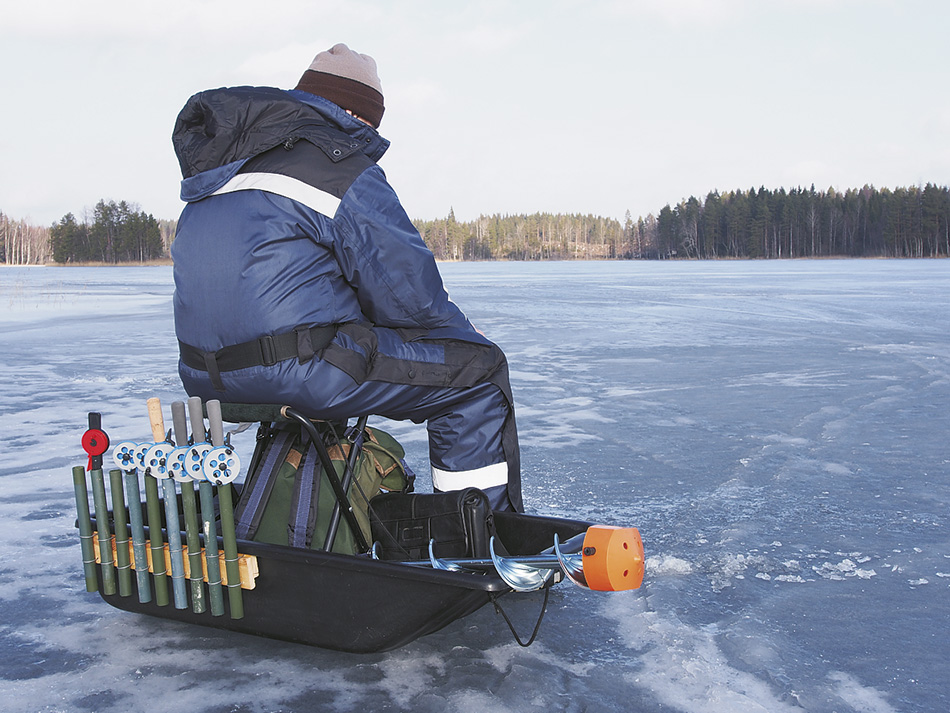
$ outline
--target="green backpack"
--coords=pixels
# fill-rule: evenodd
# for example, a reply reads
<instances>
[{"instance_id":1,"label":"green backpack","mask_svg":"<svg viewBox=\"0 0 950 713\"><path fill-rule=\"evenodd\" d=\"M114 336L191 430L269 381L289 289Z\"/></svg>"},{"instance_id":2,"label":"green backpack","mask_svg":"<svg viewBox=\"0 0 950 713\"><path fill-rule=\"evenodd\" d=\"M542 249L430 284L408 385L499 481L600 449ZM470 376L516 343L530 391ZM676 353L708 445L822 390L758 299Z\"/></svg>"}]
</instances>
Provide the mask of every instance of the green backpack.
<instances>
[{"instance_id":1,"label":"green backpack","mask_svg":"<svg viewBox=\"0 0 950 713\"><path fill-rule=\"evenodd\" d=\"M248 475L235 508L236 532L239 538L281 545L323 550L336 501L329 478L323 469L315 447L297 423L262 424L258 434L258 442ZM404 450L391 435L377 428L366 428L362 446L347 495L364 540L372 543L368 501L381 492L411 492L414 477L403 462ZM347 461L352 445L350 434L338 437L332 425L325 422L314 422L321 434L338 478L343 481ZM354 554L359 552L357 541L345 518L341 517L331 552Z\"/></svg>"}]
</instances>

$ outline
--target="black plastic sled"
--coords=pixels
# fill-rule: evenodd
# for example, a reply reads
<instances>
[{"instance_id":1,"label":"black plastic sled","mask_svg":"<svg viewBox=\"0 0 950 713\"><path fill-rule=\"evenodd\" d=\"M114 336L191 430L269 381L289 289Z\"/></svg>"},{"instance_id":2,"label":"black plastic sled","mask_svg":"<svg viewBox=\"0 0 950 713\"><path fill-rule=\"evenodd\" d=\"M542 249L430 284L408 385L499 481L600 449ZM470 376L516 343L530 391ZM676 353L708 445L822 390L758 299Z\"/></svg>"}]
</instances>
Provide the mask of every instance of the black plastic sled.
<instances>
[{"instance_id":1,"label":"black plastic sled","mask_svg":"<svg viewBox=\"0 0 950 713\"><path fill-rule=\"evenodd\" d=\"M508 593L545 589L565 578L589 590L614 591L639 587L643 573L643 548L637 529L596 526L577 520L490 510L484 494L469 488L452 499L467 501L469 489L482 503L463 529L466 541L474 542L481 527L493 528L493 539L463 555L437 555L439 544L454 542L442 527L436 535L435 514L415 504L437 496L409 495L411 515L397 509L408 501L396 494L397 511L396 534L384 535L397 544L413 542L419 529L429 549L400 562L385 556L383 543L365 541L340 553L333 543L338 528L361 532L348 494L361 464L361 437L353 440L339 474L316 423L285 406L228 404L191 397L186 407L192 423L189 434L184 402L171 404L175 441L165 427L159 399L147 402L153 441L147 443L119 442L111 451L116 468L104 473L103 457L111 447L98 413L89 413L89 428L81 439L90 461L73 469L86 591L98 591L107 604L130 612L341 651L360 653L388 651L439 629ZM223 435L223 422L262 423L249 472L274 472L274 464L284 462L285 448L262 449L278 420L298 423L328 480L334 509L322 548L299 547L304 521L324 500L304 495L304 483L312 483L317 462L308 460L298 471L299 496L289 528L298 534L286 543L254 535L245 517L243 529L236 528L231 483L240 471L239 458ZM245 485L248 501L262 502L266 488ZM535 639L541 619L526 645L504 615L517 641L525 646ZM366 416L359 417L354 433L364 434ZM94 512L90 511L87 485L91 483ZM342 442L334 436L335 447L342 454ZM371 507L380 525L385 520Z\"/></svg>"},{"instance_id":2,"label":"black plastic sled","mask_svg":"<svg viewBox=\"0 0 950 713\"><path fill-rule=\"evenodd\" d=\"M472 613L496 597L514 591L494 572L449 571L377 560L365 555L346 555L240 540L236 541L240 554L256 556L258 572L254 588L243 593L243 617L235 620L227 612L215 617L209 611L194 613L190 608L178 609L171 605L157 606L154 601L141 603L134 588L130 596L104 593L101 571L98 567L98 591L107 603L119 609L168 619L357 654L393 650ZM497 533L511 555L530 555L550 547L556 534L563 542L586 531L590 522L496 511L494 515Z\"/></svg>"}]
</instances>

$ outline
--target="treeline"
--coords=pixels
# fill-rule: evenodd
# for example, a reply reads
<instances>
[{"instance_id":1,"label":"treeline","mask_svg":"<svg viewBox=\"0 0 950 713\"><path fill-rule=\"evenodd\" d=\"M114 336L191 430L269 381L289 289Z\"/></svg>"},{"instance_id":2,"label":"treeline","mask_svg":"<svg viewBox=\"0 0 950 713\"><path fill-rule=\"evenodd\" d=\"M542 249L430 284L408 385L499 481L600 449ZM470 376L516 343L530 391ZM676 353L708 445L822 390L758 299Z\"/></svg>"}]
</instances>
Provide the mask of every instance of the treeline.
<instances>
[{"instance_id":1,"label":"treeline","mask_svg":"<svg viewBox=\"0 0 950 713\"><path fill-rule=\"evenodd\" d=\"M49 239L52 258L56 263L99 262L113 264L123 262L143 262L168 255L159 220L135 206L124 201L119 202L99 200L92 212L92 216L81 222L71 213L66 214L61 220L50 228Z\"/></svg>"},{"instance_id":2,"label":"treeline","mask_svg":"<svg viewBox=\"0 0 950 713\"><path fill-rule=\"evenodd\" d=\"M876 189L870 186L841 193L832 188L822 192L811 189L732 191L727 193L710 192L703 201L694 197L634 221L628 211L623 222L590 215L557 215L551 214L482 216L471 222L458 222L452 211L446 219L414 222L435 257L447 260L524 260L722 258L879 257L945 257L950 255L950 189L929 184L922 188Z\"/></svg>"},{"instance_id":3,"label":"treeline","mask_svg":"<svg viewBox=\"0 0 950 713\"><path fill-rule=\"evenodd\" d=\"M20 265L43 264L49 261L50 257L49 232L47 228L31 225L23 220L14 220L0 211L0 263L8 265Z\"/></svg>"},{"instance_id":4,"label":"treeline","mask_svg":"<svg viewBox=\"0 0 950 713\"><path fill-rule=\"evenodd\" d=\"M879 189L869 186L844 192L808 188L711 192L703 199L692 197L635 221L628 210L623 221L594 215L537 213L532 215L484 215L473 221L458 222L452 210L445 219L413 221L437 259L461 261L502 260L679 259L843 257L950 257L950 188L928 184L922 187ZM49 229L31 226L0 213L0 263L11 264L140 262L168 257L176 221L157 220L131 203L101 200L81 222L70 212Z\"/></svg>"},{"instance_id":5,"label":"treeline","mask_svg":"<svg viewBox=\"0 0 950 713\"><path fill-rule=\"evenodd\" d=\"M818 193L814 188L772 191L764 188L720 194L711 191L702 202L693 196L674 207L666 205L657 216L654 230L648 230L650 257L673 255L692 258L791 258L836 256L859 257L945 257L950 255L950 189L929 184L921 188L876 189L870 186L839 192L832 188Z\"/></svg>"},{"instance_id":6,"label":"treeline","mask_svg":"<svg viewBox=\"0 0 950 713\"><path fill-rule=\"evenodd\" d=\"M472 222L457 222L453 210L447 218L439 220L418 220L413 223L438 260L555 260L627 258L638 257L637 251L627 237L627 232L618 220L590 215L570 215L539 213L532 215L482 216Z\"/></svg>"}]
</instances>

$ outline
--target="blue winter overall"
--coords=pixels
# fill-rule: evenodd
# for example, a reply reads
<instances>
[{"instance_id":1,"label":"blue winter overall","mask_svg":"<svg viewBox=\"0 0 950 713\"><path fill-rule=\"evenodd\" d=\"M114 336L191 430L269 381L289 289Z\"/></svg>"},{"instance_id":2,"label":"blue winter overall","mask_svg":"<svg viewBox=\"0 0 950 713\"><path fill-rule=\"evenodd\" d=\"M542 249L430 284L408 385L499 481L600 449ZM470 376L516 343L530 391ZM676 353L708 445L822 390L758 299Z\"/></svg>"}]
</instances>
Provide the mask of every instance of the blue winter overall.
<instances>
[{"instance_id":1,"label":"blue winter overall","mask_svg":"<svg viewBox=\"0 0 950 713\"><path fill-rule=\"evenodd\" d=\"M287 404L314 418L336 418L370 414L427 423L434 488L445 492L475 485L486 491L495 508L522 510L517 437L506 359L500 349L477 332L446 293L435 262L376 163L390 144L374 130L323 98L300 91L241 87L206 91L191 97L177 119L173 140L184 178L180 197L186 202L173 245L176 331L181 348L180 376L188 394L234 402Z\"/></svg>"}]
</instances>

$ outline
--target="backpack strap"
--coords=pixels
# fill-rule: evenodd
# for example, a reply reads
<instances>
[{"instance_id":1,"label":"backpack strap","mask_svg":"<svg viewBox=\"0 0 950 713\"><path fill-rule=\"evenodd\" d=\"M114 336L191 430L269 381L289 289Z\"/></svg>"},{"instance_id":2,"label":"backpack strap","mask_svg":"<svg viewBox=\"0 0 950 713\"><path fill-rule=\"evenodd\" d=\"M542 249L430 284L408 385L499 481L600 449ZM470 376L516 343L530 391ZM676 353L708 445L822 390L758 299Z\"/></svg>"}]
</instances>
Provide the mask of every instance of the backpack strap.
<instances>
[{"instance_id":1,"label":"backpack strap","mask_svg":"<svg viewBox=\"0 0 950 713\"><path fill-rule=\"evenodd\" d=\"M297 470L290 510L290 522L288 522L288 542L290 546L304 548L309 547L312 540L316 518L316 509L314 505L319 498L320 482L319 475L321 471L316 447L310 442L305 456Z\"/></svg>"},{"instance_id":2,"label":"backpack strap","mask_svg":"<svg viewBox=\"0 0 950 713\"><path fill-rule=\"evenodd\" d=\"M284 462L299 433L299 429L292 428L280 428L265 449L260 468L249 478L250 482L245 485L235 511L236 527L236 536L241 539L252 539L257 532L267 502L274 485L274 476Z\"/></svg>"}]
</instances>

